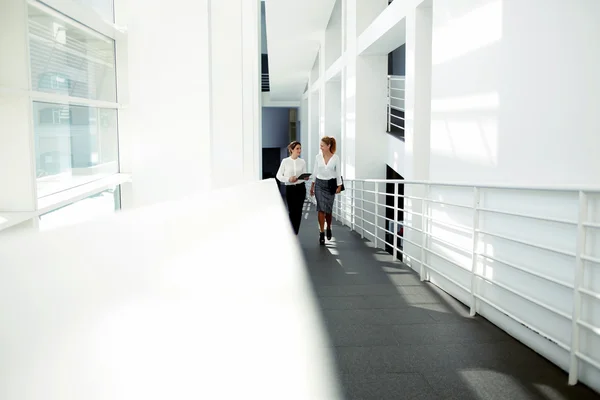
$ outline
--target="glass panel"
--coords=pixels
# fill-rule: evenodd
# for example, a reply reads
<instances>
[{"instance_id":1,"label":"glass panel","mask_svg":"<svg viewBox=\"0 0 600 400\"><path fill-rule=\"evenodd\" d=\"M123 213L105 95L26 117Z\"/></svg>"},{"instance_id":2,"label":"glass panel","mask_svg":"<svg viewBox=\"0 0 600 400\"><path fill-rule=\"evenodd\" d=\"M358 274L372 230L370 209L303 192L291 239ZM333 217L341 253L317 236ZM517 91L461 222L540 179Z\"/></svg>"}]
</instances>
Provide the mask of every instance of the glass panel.
<instances>
[{"instance_id":1,"label":"glass panel","mask_svg":"<svg viewBox=\"0 0 600 400\"><path fill-rule=\"evenodd\" d=\"M111 175L118 172L118 155L117 110L90 107L33 102L36 166L38 197L43 197Z\"/></svg>"},{"instance_id":2,"label":"glass panel","mask_svg":"<svg viewBox=\"0 0 600 400\"><path fill-rule=\"evenodd\" d=\"M63 226L76 224L92 220L102 216L108 215L113 213L121 208L120 199L120 185L115 188L104 191L95 195L46 214L40 216L39 227L41 231L53 229Z\"/></svg>"},{"instance_id":3,"label":"glass panel","mask_svg":"<svg viewBox=\"0 0 600 400\"><path fill-rule=\"evenodd\" d=\"M83 5L91 7L94 11L100 15L103 19L107 21L114 22L114 4L113 0L74 0Z\"/></svg>"},{"instance_id":4,"label":"glass panel","mask_svg":"<svg viewBox=\"0 0 600 400\"><path fill-rule=\"evenodd\" d=\"M89 99L116 102L115 44L113 40L78 26L74 21L58 19L30 5L29 10L29 35L31 66L32 90Z\"/></svg>"}]
</instances>

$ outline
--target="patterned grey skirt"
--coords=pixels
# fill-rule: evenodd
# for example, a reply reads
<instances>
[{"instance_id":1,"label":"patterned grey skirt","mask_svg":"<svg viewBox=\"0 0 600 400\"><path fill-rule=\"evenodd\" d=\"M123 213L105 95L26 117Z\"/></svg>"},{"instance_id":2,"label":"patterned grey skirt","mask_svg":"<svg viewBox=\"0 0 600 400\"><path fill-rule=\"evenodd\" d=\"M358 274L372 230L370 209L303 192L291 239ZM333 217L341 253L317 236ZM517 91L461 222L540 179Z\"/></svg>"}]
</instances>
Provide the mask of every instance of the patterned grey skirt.
<instances>
[{"instance_id":1,"label":"patterned grey skirt","mask_svg":"<svg viewBox=\"0 0 600 400\"><path fill-rule=\"evenodd\" d=\"M327 214L332 214L333 206L335 198L335 194L330 193L329 184L327 180L322 180L317 178L315 185L315 195L317 203L317 211L323 212Z\"/></svg>"}]
</instances>

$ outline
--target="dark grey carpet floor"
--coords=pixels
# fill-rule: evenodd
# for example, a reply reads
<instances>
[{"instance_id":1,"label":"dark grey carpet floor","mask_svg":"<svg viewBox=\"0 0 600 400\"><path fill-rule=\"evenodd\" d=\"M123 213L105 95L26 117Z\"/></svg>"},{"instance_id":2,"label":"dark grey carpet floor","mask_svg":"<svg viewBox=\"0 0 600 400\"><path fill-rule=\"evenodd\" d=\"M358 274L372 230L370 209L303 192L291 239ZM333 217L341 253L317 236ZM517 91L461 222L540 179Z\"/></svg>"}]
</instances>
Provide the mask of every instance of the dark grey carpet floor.
<instances>
[{"instance_id":1,"label":"dark grey carpet floor","mask_svg":"<svg viewBox=\"0 0 600 400\"><path fill-rule=\"evenodd\" d=\"M324 246L319 246L316 214L312 205L303 219L299 237L310 275L337 364L338 375L347 399L482 400L526 400L533 399L556 400L575 399L579 400L600 399L599 395L582 385L571 387L567 386L567 375L557 367L480 316L471 319L467 308L447 294L431 284L420 282L417 275L401 263L393 263L389 254L379 249L374 249L371 243L336 223L333 230L334 238Z\"/></svg>"}]
</instances>

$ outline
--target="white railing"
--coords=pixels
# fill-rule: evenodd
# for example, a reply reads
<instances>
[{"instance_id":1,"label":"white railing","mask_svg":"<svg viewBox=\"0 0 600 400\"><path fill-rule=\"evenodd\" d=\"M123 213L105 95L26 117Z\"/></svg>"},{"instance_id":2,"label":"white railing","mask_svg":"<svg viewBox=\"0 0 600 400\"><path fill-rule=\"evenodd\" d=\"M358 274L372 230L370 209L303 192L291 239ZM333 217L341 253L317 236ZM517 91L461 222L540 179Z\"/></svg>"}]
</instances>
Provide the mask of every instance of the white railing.
<instances>
[{"instance_id":1,"label":"white railing","mask_svg":"<svg viewBox=\"0 0 600 400\"><path fill-rule=\"evenodd\" d=\"M387 132L397 132L404 136L405 125L405 119L404 115L405 109L405 76L397 76L391 75L388 76L387 97Z\"/></svg>"},{"instance_id":2,"label":"white railing","mask_svg":"<svg viewBox=\"0 0 600 400\"><path fill-rule=\"evenodd\" d=\"M269 78L269 74L267 73L262 73L261 76L261 83L262 91L268 91L270 88Z\"/></svg>"},{"instance_id":3,"label":"white railing","mask_svg":"<svg viewBox=\"0 0 600 400\"><path fill-rule=\"evenodd\" d=\"M339 195L334 210L335 218L374 243L376 247L390 246L393 260L400 254L404 262L419 273L421 280L434 283L470 307L471 315L480 314L569 372L569 384L576 384L580 380L600 392L600 188L529 187L456 184L395 180L345 180L346 190ZM404 233L399 235L400 223ZM386 229L391 224L394 230Z\"/></svg>"}]
</instances>

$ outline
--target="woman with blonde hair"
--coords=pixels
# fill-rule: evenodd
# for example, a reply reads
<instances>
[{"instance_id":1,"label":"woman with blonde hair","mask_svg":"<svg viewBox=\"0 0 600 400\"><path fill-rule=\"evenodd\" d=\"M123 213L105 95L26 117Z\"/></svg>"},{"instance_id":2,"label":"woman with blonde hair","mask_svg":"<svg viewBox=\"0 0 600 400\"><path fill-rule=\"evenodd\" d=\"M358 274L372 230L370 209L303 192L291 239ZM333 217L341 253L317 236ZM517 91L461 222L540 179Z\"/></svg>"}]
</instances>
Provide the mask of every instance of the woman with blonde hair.
<instances>
[{"instance_id":1,"label":"woman with blonde hair","mask_svg":"<svg viewBox=\"0 0 600 400\"><path fill-rule=\"evenodd\" d=\"M280 167L275 177L285 185L289 217L293 228L296 235L298 235L302 216L302 212L304 201L306 197L306 189L305 182L308 178L306 171L306 164L304 160L299 157L301 153L301 144L297 141L293 141L288 145L288 149L290 156L282 160ZM305 177L300 176L304 173Z\"/></svg>"},{"instance_id":2,"label":"woman with blonde hair","mask_svg":"<svg viewBox=\"0 0 600 400\"><path fill-rule=\"evenodd\" d=\"M332 137L325 136L321 138L320 145L321 153L316 157L313 175L311 178L313 180L310 191L311 196L315 195L317 203L318 218L320 231L319 242L321 245L325 245L325 222L327 222L327 227L326 234L329 241L332 237L332 216L335 194L339 194L342 189L341 167L340 158L335 154L336 150L336 140Z\"/></svg>"}]
</instances>

